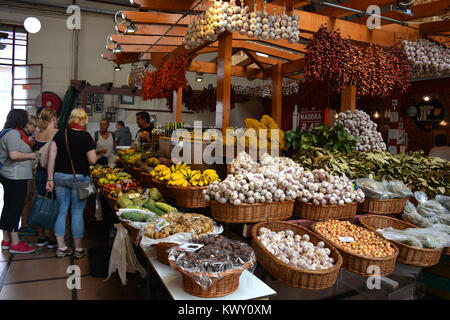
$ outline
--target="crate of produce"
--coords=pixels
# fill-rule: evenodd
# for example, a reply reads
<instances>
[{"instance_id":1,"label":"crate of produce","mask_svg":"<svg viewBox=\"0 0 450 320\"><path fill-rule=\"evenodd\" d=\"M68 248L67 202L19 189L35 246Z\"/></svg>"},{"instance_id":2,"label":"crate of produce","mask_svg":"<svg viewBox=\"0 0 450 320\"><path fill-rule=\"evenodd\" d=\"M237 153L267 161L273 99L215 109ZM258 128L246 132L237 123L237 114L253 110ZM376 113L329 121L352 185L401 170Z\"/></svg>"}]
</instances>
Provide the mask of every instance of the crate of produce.
<instances>
[{"instance_id":1,"label":"crate of produce","mask_svg":"<svg viewBox=\"0 0 450 320\"><path fill-rule=\"evenodd\" d=\"M394 240L388 240L394 243L399 250L399 254L397 258L397 262L421 267L428 267L437 264L439 261L441 256L442 250L421 248L413 246L410 246ZM417 228L414 225L394 218L382 216L371 215L362 217L359 220L361 224L368 229L376 232L376 230L391 227L395 229L402 230L409 228Z\"/></svg>"},{"instance_id":2,"label":"crate of produce","mask_svg":"<svg viewBox=\"0 0 450 320\"><path fill-rule=\"evenodd\" d=\"M364 213L377 214L383 215L384 214L392 214L399 213L403 212L404 207L409 198L410 197L404 198L388 199L382 200L370 198L365 198L364 202L358 204L358 212Z\"/></svg>"},{"instance_id":3,"label":"crate of produce","mask_svg":"<svg viewBox=\"0 0 450 320\"><path fill-rule=\"evenodd\" d=\"M328 241L309 230L301 226L285 222L276 221L274 222L265 222L259 223L252 228L252 244L257 260L272 277L289 286L309 290L318 290L328 288L334 285L338 277L340 268L343 262L343 259L338 250L333 247ZM276 232L290 230L296 235L308 235L312 243L316 245L322 240L331 252L331 256L334 260L333 266L327 269L321 270L310 270L292 266L280 260L266 248L258 237L260 228L266 228Z\"/></svg>"},{"instance_id":4,"label":"crate of produce","mask_svg":"<svg viewBox=\"0 0 450 320\"><path fill-rule=\"evenodd\" d=\"M318 205L308 202L303 202L297 200L295 204L294 216L312 220L342 219L351 218L356 215L358 203L354 202L342 205Z\"/></svg>"},{"instance_id":5,"label":"crate of produce","mask_svg":"<svg viewBox=\"0 0 450 320\"><path fill-rule=\"evenodd\" d=\"M192 239L188 242L200 243L205 245L194 252L180 253L176 250L172 249L169 255L169 263L171 267L181 273L183 289L188 293L197 297L208 298L220 297L228 295L237 290L239 286L239 280L242 272L251 268L257 263L253 249L245 243L229 240L220 235L204 236L197 239ZM211 252L217 252L217 254L211 255Z\"/></svg>"},{"instance_id":6,"label":"crate of produce","mask_svg":"<svg viewBox=\"0 0 450 320\"><path fill-rule=\"evenodd\" d=\"M179 244L177 243L165 242L161 242L154 245L156 250L157 256L158 261L159 261L164 264L169 265L168 254L169 249L175 246L179 246Z\"/></svg>"},{"instance_id":7,"label":"crate of produce","mask_svg":"<svg viewBox=\"0 0 450 320\"><path fill-rule=\"evenodd\" d=\"M388 241L376 233L359 226L353 225L349 221L330 220L317 222L312 224L311 228L316 234L320 235L333 244L339 251L343 258L343 263L342 267L351 272L359 274L363 276L369 276L373 274L369 272L371 266L378 266L381 276L389 275L394 271L395 267L396 259L399 253L398 248ZM355 240L355 248L349 249L346 244L351 242L349 234L353 234L355 230L365 237L370 237L369 243L377 247L377 250L383 250L381 246L389 250L389 254L381 255L377 256L373 255L357 253L357 243L362 240ZM334 227L337 225L349 231L342 231L339 235ZM324 226L327 231L321 232ZM336 239L339 236L341 240Z\"/></svg>"},{"instance_id":8,"label":"crate of produce","mask_svg":"<svg viewBox=\"0 0 450 320\"><path fill-rule=\"evenodd\" d=\"M292 216L294 208L295 200L278 202L234 205L230 203L225 203L223 204L215 200L211 200L210 203L211 209L211 213L214 219L221 222L230 223L249 223L285 220Z\"/></svg>"},{"instance_id":9,"label":"crate of produce","mask_svg":"<svg viewBox=\"0 0 450 320\"><path fill-rule=\"evenodd\" d=\"M175 196L175 200L178 206L189 208L201 208L209 206L209 201L206 200L203 194L203 190L207 190L207 187L184 187L171 185L167 185L167 189Z\"/></svg>"}]
</instances>

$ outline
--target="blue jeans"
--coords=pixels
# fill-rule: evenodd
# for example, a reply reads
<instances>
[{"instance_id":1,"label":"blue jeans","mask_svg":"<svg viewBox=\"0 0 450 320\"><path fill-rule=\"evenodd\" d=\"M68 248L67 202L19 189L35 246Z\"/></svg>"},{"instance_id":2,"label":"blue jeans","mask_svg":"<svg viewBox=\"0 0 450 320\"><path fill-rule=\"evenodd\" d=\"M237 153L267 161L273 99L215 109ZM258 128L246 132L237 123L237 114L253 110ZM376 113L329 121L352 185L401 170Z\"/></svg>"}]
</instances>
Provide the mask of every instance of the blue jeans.
<instances>
[{"instance_id":1,"label":"blue jeans","mask_svg":"<svg viewBox=\"0 0 450 320\"><path fill-rule=\"evenodd\" d=\"M72 236L75 239L83 238L84 230L83 212L87 202L87 199L79 200L77 191L77 187L74 179L73 174L65 174L56 172L54 176L54 180L56 199L58 202L58 216L54 228L55 236L65 236L66 216L70 205L71 207L71 212L72 220L71 224ZM79 174L76 175L78 183L84 183L89 181L90 177Z\"/></svg>"}]
</instances>

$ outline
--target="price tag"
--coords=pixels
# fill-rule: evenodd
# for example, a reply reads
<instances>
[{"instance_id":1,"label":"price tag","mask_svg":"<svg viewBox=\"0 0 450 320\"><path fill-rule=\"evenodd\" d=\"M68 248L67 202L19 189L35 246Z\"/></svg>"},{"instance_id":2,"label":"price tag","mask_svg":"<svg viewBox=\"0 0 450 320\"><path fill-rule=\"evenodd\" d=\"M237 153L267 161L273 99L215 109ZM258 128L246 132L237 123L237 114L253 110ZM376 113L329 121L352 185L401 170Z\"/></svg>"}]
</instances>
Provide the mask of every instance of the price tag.
<instances>
[{"instance_id":1,"label":"price tag","mask_svg":"<svg viewBox=\"0 0 450 320\"><path fill-rule=\"evenodd\" d=\"M155 230L158 232L168 225L169 224L166 220L162 219L155 225Z\"/></svg>"},{"instance_id":2,"label":"price tag","mask_svg":"<svg viewBox=\"0 0 450 320\"><path fill-rule=\"evenodd\" d=\"M355 191L359 189L356 183L353 183L352 189Z\"/></svg>"},{"instance_id":3,"label":"price tag","mask_svg":"<svg viewBox=\"0 0 450 320\"><path fill-rule=\"evenodd\" d=\"M135 193L133 194L129 194L129 198L131 199L139 197L141 195L139 193Z\"/></svg>"},{"instance_id":4,"label":"price tag","mask_svg":"<svg viewBox=\"0 0 450 320\"><path fill-rule=\"evenodd\" d=\"M199 249L204 246L203 244L185 243L183 244L176 249L183 252L194 252L198 250Z\"/></svg>"},{"instance_id":5,"label":"price tag","mask_svg":"<svg viewBox=\"0 0 450 320\"><path fill-rule=\"evenodd\" d=\"M338 237L338 239L342 242L353 242L355 241L353 237Z\"/></svg>"}]
</instances>

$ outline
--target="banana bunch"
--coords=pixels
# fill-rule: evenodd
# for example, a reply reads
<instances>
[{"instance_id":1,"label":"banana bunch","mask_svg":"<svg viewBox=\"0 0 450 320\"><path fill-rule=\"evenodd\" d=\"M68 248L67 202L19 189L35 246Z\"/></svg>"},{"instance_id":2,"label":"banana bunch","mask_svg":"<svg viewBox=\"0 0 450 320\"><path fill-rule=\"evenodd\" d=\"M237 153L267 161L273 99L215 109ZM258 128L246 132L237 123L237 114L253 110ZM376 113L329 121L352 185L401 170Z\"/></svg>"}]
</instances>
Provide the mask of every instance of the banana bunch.
<instances>
[{"instance_id":1,"label":"banana bunch","mask_svg":"<svg viewBox=\"0 0 450 320\"><path fill-rule=\"evenodd\" d=\"M180 165L180 169L172 174L171 179L167 184L172 185L184 187L193 186L190 182L192 178L196 175L200 174L201 176L201 171L197 170L191 170L189 166L185 166L184 168Z\"/></svg>"},{"instance_id":2,"label":"banana bunch","mask_svg":"<svg viewBox=\"0 0 450 320\"><path fill-rule=\"evenodd\" d=\"M157 165L154 169L154 170L150 172L150 174L155 180L162 181L169 181L171 177L171 173L172 173L170 168L164 165Z\"/></svg>"},{"instance_id":3,"label":"banana bunch","mask_svg":"<svg viewBox=\"0 0 450 320\"><path fill-rule=\"evenodd\" d=\"M202 173L198 173L193 176L190 180L190 184L193 186L200 186L198 187L206 186L214 182L215 181L219 181L220 183L220 180L216 171L211 169L207 169L209 170L206 170Z\"/></svg>"}]
</instances>

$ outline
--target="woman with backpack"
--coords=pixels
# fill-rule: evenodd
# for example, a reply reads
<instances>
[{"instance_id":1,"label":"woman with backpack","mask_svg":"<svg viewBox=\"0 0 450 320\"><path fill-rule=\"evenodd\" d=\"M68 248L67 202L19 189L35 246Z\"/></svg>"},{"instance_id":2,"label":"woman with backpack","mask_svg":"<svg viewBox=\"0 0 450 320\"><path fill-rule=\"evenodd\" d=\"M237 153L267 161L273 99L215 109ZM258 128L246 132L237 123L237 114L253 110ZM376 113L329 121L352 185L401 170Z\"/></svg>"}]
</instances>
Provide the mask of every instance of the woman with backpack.
<instances>
[{"instance_id":1,"label":"woman with backpack","mask_svg":"<svg viewBox=\"0 0 450 320\"><path fill-rule=\"evenodd\" d=\"M33 178L32 167L32 160L36 160L36 154L32 151L30 142L23 128L27 125L28 119L28 115L27 111L19 109L12 109L8 114L4 128L0 133L0 181L4 189L4 204L0 220L0 229L3 230L2 250L9 250L10 253L23 254L33 253L35 249L27 245L23 241L19 241L18 232L18 226L27 193L27 181Z\"/></svg>"}]
</instances>

